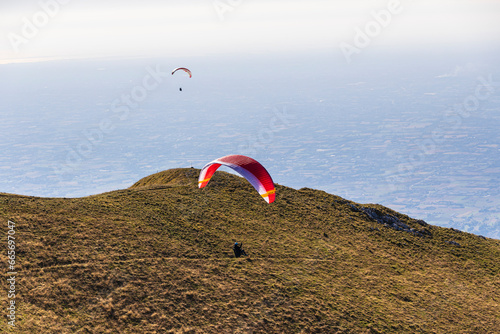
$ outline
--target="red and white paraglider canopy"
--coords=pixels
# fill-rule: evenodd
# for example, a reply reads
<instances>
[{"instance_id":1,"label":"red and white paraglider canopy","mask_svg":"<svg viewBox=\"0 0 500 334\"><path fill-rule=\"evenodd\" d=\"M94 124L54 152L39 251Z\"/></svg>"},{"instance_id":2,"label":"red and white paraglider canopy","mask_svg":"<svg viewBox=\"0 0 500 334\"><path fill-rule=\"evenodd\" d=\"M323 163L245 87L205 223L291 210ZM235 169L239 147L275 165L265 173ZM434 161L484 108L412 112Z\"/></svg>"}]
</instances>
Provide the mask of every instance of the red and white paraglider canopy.
<instances>
[{"instance_id":1,"label":"red and white paraglider canopy","mask_svg":"<svg viewBox=\"0 0 500 334\"><path fill-rule=\"evenodd\" d=\"M265 168L257 161L249 157L241 155L229 155L217 159L209 163L203 167L200 173L198 183L200 189L206 186L217 169L222 165L229 167L236 171L248 180L264 199L266 202L271 203L275 200L275 187L272 178Z\"/></svg>"},{"instance_id":2,"label":"red and white paraglider canopy","mask_svg":"<svg viewBox=\"0 0 500 334\"><path fill-rule=\"evenodd\" d=\"M192 73L189 69L182 67L178 67L180 68L177 68L172 71L172 75L176 72L180 70L186 72L189 76L190 79L192 77Z\"/></svg>"}]
</instances>

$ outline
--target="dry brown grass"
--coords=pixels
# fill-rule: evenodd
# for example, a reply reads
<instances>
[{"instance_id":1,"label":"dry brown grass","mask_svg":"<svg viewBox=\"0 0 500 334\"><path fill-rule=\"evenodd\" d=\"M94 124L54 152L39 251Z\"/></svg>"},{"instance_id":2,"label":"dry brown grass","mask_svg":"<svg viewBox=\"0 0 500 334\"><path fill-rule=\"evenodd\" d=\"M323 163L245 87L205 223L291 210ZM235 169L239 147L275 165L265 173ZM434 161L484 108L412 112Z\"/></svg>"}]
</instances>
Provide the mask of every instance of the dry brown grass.
<instances>
[{"instance_id":1,"label":"dry brown grass","mask_svg":"<svg viewBox=\"0 0 500 334\"><path fill-rule=\"evenodd\" d=\"M276 202L268 206L242 178L222 172L217 172L207 189L196 189L197 169L177 169L158 173L140 181L128 189L78 199L40 198L0 194L0 212L5 222L9 219L16 222L19 281L17 285L18 333L386 333L494 333L500 326L499 241L434 226L423 227L413 219L380 206L371 205L382 212L395 216L417 231L428 231L431 235L419 236L385 227L351 207L352 202L318 190L278 187ZM249 257L236 259L232 255L231 246L235 241L243 241ZM7 292L3 283L0 298L6 306ZM0 331L7 331L6 317L1 318ZM3 273L7 272L5 259L0 264ZM460 247L447 242L456 241Z\"/></svg>"}]
</instances>

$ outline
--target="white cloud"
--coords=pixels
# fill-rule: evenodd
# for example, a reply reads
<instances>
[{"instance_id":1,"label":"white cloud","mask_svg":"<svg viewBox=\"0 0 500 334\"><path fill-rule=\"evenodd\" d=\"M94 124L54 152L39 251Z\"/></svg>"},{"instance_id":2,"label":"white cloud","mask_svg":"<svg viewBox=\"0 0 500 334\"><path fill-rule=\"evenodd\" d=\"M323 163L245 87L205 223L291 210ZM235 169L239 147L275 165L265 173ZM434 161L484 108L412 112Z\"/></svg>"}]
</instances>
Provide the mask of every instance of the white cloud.
<instances>
[{"instance_id":1,"label":"white cloud","mask_svg":"<svg viewBox=\"0 0 500 334\"><path fill-rule=\"evenodd\" d=\"M5 32L0 43L0 58L59 57L194 55L209 53L252 52L282 52L298 50L318 49L335 50L341 41L352 40L356 26L362 28L369 20L373 20L371 12L382 10L397 0L380 1L296 0L281 1L277 0L219 0L229 5L230 10L225 11L222 20L212 0L183 2L163 1L73 1L61 6L59 11L42 27L37 35L18 47L19 52L14 52L11 41L7 38L9 33L22 34L23 22L41 10L38 1L16 7L11 4L1 11L0 18ZM500 32L499 1L458 1L444 0L438 1L401 1L402 11L372 44L404 46L434 43L495 43Z\"/></svg>"}]
</instances>

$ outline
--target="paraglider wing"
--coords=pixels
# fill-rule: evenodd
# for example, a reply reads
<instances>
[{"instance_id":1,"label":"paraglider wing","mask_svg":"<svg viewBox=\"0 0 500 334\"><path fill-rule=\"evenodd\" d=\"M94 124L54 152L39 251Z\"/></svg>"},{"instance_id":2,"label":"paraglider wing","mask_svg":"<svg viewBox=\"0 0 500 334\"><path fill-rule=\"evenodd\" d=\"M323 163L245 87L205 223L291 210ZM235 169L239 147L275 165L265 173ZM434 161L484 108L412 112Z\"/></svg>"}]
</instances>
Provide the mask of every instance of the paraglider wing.
<instances>
[{"instance_id":1,"label":"paraglider wing","mask_svg":"<svg viewBox=\"0 0 500 334\"><path fill-rule=\"evenodd\" d=\"M188 73L190 79L192 76L192 74L190 70L186 68L182 67L178 67L180 68L177 68L172 71L172 75L176 72L180 70L184 71L184 72Z\"/></svg>"},{"instance_id":2,"label":"paraglider wing","mask_svg":"<svg viewBox=\"0 0 500 334\"><path fill-rule=\"evenodd\" d=\"M203 167L200 173L198 183L200 189L206 186L217 169L222 165L229 167L236 171L248 180L264 199L266 202L271 203L275 200L275 187L272 178L265 168L257 161L249 157L241 155L229 155L217 159L209 163Z\"/></svg>"}]
</instances>

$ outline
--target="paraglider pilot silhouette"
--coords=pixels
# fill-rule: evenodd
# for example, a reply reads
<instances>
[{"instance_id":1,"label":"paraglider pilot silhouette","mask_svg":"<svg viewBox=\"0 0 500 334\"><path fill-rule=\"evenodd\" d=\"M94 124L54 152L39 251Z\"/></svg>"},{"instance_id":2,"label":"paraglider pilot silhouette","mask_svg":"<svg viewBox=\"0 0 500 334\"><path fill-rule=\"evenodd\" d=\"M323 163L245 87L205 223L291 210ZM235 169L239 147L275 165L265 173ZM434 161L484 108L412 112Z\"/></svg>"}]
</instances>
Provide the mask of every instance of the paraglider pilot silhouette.
<instances>
[{"instance_id":1,"label":"paraglider pilot silhouette","mask_svg":"<svg viewBox=\"0 0 500 334\"><path fill-rule=\"evenodd\" d=\"M237 258L243 255L244 256L246 256L247 255L243 249L242 248L242 243L240 244L237 243L239 242L235 242L235 244L233 246L233 250L236 258Z\"/></svg>"}]
</instances>

